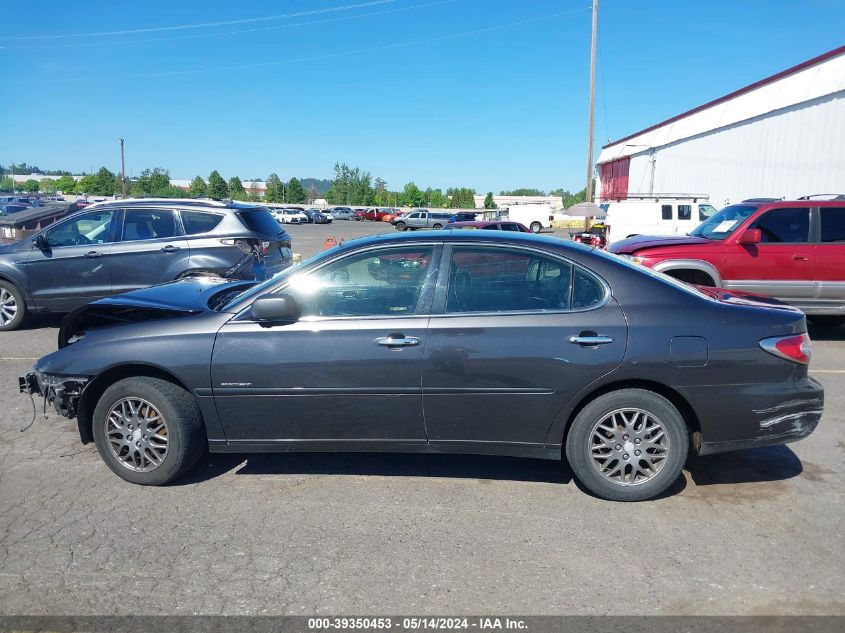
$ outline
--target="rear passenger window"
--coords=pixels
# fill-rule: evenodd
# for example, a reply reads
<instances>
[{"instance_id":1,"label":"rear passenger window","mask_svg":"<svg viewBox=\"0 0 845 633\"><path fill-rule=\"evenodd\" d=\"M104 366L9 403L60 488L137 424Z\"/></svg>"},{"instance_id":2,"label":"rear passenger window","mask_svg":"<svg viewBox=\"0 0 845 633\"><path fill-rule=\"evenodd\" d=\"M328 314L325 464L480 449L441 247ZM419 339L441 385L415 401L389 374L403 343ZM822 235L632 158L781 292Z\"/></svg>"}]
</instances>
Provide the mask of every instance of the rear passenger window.
<instances>
[{"instance_id":1,"label":"rear passenger window","mask_svg":"<svg viewBox=\"0 0 845 633\"><path fill-rule=\"evenodd\" d=\"M219 225L223 218L223 216L219 214L206 213L202 212L182 211L182 219L185 232L186 235L192 235L204 233L211 231Z\"/></svg>"},{"instance_id":2,"label":"rear passenger window","mask_svg":"<svg viewBox=\"0 0 845 633\"><path fill-rule=\"evenodd\" d=\"M669 220L673 219L672 209L672 205L661 205L662 220Z\"/></svg>"},{"instance_id":3,"label":"rear passenger window","mask_svg":"<svg viewBox=\"0 0 845 633\"><path fill-rule=\"evenodd\" d=\"M575 275L572 296L572 309L585 309L599 304L604 298L605 293L604 287L598 279L580 267L575 267Z\"/></svg>"},{"instance_id":4,"label":"rear passenger window","mask_svg":"<svg viewBox=\"0 0 845 633\"><path fill-rule=\"evenodd\" d=\"M522 251L494 248L455 248L452 255L448 282L446 311L451 313L565 310L570 309L572 290L572 264Z\"/></svg>"},{"instance_id":5,"label":"rear passenger window","mask_svg":"<svg viewBox=\"0 0 845 633\"><path fill-rule=\"evenodd\" d=\"M820 241L824 243L845 242L845 207L827 207L820 209L821 229L821 236Z\"/></svg>"},{"instance_id":6,"label":"rear passenger window","mask_svg":"<svg viewBox=\"0 0 845 633\"><path fill-rule=\"evenodd\" d=\"M512 223L501 224L501 230L506 231L508 231L519 232L519 228L516 224Z\"/></svg>"},{"instance_id":7,"label":"rear passenger window","mask_svg":"<svg viewBox=\"0 0 845 633\"><path fill-rule=\"evenodd\" d=\"M134 209L125 211L122 241L134 241L169 238L177 236L174 212L167 210L152 210Z\"/></svg>"},{"instance_id":8,"label":"rear passenger window","mask_svg":"<svg viewBox=\"0 0 845 633\"><path fill-rule=\"evenodd\" d=\"M806 243L809 239L809 208L780 208L767 211L755 221L750 228L761 229L761 243Z\"/></svg>"},{"instance_id":9,"label":"rear passenger window","mask_svg":"<svg viewBox=\"0 0 845 633\"><path fill-rule=\"evenodd\" d=\"M678 205L678 220L692 220L692 205Z\"/></svg>"}]
</instances>

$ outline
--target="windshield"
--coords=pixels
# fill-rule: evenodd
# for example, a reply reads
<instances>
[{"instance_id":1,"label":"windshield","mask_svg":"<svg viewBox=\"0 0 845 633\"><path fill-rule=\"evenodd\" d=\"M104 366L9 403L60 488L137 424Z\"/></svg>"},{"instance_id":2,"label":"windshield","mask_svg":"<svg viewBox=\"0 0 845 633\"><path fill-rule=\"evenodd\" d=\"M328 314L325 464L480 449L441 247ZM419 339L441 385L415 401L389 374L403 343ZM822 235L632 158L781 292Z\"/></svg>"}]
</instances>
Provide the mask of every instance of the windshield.
<instances>
[{"instance_id":1,"label":"windshield","mask_svg":"<svg viewBox=\"0 0 845 633\"><path fill-rule=\"evenodd\" d=\"M731 205L724 208L719 212L709 218L689 233L690 236L699 237L714 240L720 240L724 239L732 232L746 219L759 208L757 206L739 205Z\"/></svg>"}]
</instances>

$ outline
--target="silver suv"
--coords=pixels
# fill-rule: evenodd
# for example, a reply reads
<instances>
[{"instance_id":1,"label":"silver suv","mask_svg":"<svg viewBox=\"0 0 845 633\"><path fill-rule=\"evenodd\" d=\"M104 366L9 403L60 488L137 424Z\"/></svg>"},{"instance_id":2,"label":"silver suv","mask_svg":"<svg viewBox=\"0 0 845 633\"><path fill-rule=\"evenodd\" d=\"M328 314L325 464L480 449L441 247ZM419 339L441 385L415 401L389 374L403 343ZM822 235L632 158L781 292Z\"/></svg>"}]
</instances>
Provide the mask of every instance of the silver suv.
<instances>
[{"instance_id":1,"label":"silver suv","mask_svg":"<svg viewBox=\"0 0 845 633\"><path fill-rule=\"evenodd\" d=\"M424 209L413 209L409 212L399 216L392 220L392 224L397 230L402 231L408 229L412 230L424 228L440 229L446 226L452 217L452 214L444 212L431 212Z\"/></svg>"},{"instance_id":2,"label":"silver suv","mask_svg":"<svg viewBox=\"0 0 845 633\"><path fill-rule=\"evenodd\" d=\"M228 278L261 280L289 266L292 262L290 238L265 207L223 201L172 199L131 199L97 203L48 227L32 237L0 248L0 330L12 330L20 326L28 312L68 312L95 299L170 281L187 276L214 275Z\"/></svg>"}]
</instances>

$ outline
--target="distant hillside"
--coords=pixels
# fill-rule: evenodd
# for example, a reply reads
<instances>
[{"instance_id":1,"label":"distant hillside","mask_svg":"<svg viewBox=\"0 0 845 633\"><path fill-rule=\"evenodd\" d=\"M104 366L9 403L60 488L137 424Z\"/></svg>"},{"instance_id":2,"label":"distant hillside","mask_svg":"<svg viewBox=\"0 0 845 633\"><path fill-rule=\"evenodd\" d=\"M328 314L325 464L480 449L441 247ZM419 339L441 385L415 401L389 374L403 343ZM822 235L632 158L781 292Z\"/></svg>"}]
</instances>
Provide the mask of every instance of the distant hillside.
<instances>
[{"instance_id":1,"label":"distant hillside","mask_svg":"<svg viewBox=\"0 0 845 633\"><path fill-rule=\"evenodd\" d=\"M304 191L310 192L312 188L319 194L325 194L331 187L333 181L327 179L301 178L300 182Z\"/></svg>"}]
</instances>

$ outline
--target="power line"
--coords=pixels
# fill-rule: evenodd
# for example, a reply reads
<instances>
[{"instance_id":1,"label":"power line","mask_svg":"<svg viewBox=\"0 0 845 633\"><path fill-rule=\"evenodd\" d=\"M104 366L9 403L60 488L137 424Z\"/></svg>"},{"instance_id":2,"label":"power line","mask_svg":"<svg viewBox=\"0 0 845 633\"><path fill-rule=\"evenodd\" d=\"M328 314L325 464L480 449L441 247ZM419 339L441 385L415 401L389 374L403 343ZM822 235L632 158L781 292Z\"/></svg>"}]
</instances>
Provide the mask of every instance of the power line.
<instances>
[{"instance_id":1,"label":"power line","mask_svg":"<svg viewBox=\"0 0 845 633\"><path fill-rule=\"evenodd\" d=\"M277 15L222 21L136 29L113 31L67 34L39 35L2 37L5 40L34 40L93 37L168 31L194 29L277 20L282 19L349 10L359 8L396 2L396 0L372 0L367 2L327 8Z\"/></svg>"},{"instance_id":2,"label":"power line","mask_svg":"<svg viewBox=\"0 0 845 633\"><path fill-rule=\"evenodd\" d=\"M195 34L169 37L148 38L124 40L105 40L89 42L75 42L67 44L43 45L45 44L5 47L17 50L28 49L49 49L87 47L105 45L120 45L156 42L162 42L222 36L227 36L277 30L288 29L297 27L338 22L402 12L457 2L459 0L438 0L433 2L351 15L291 24L287 24L220 32Z\"/></svg>"}]
</instances>

